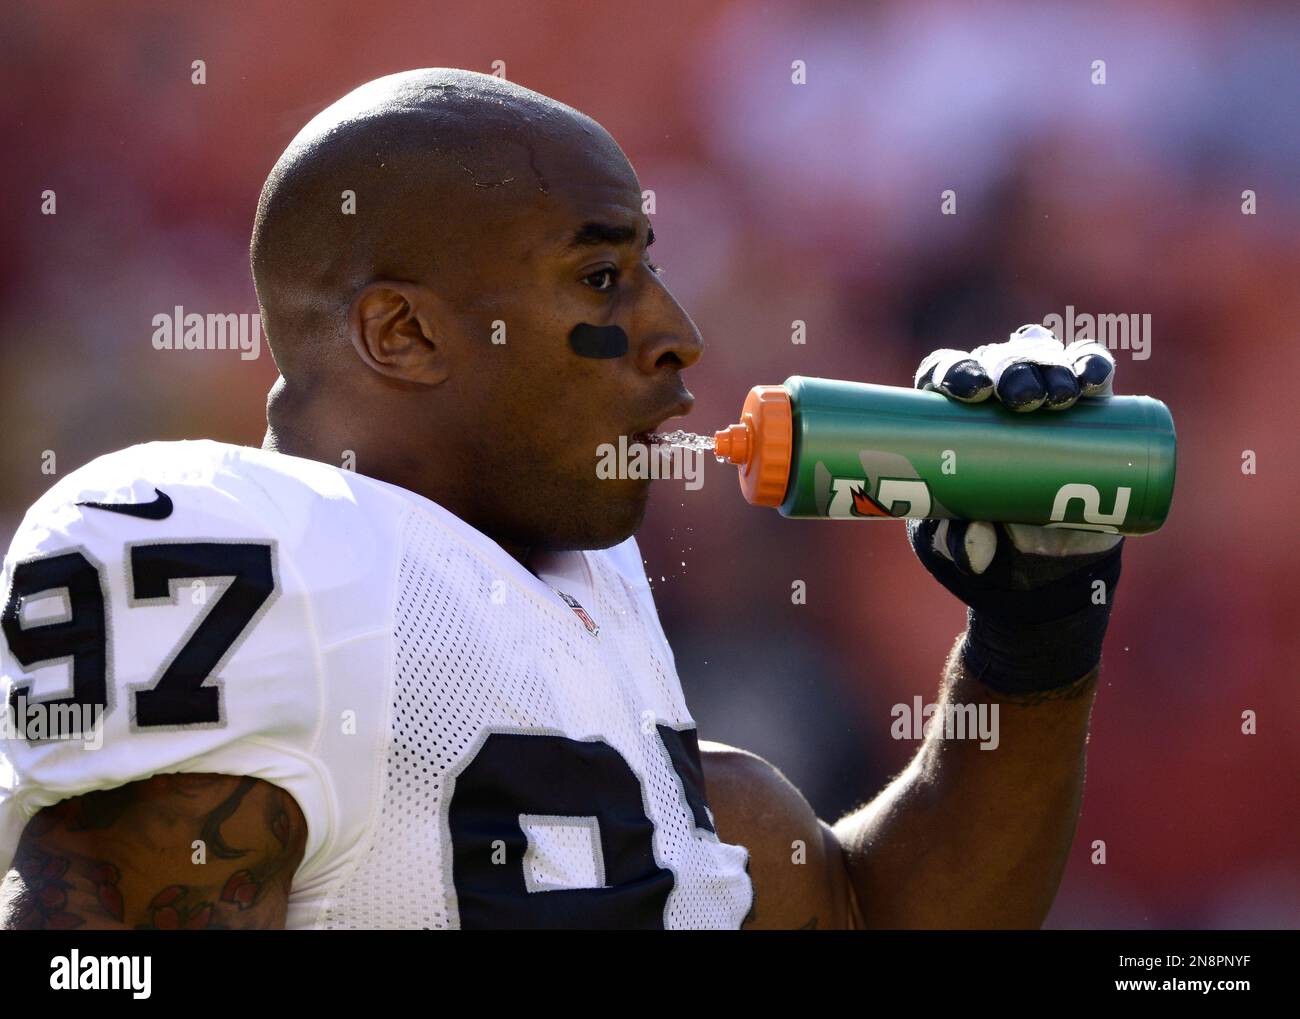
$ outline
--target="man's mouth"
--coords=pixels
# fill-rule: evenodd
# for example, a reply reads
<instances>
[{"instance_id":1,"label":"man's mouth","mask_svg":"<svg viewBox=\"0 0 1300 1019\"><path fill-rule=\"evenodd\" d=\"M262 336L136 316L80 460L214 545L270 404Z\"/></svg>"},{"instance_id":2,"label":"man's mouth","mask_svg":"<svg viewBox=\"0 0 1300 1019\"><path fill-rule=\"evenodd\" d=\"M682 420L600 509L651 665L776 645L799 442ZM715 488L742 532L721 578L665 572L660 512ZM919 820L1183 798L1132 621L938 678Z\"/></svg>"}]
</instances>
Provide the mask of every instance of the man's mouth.
<instances>
[{"instance_id":1,"label":"man's mouth","mask_svg":"<svg viewBox=\"0 0 1300 1019\"><path fill-rule=\"evenodd\" d=\"M629 441L650 446L659 444L658 434L660 429L666 421L683 416L690 412L694 402L693 397L688 397L679 401L641 426L628 433Z\"/></svg>"}]
</instances>

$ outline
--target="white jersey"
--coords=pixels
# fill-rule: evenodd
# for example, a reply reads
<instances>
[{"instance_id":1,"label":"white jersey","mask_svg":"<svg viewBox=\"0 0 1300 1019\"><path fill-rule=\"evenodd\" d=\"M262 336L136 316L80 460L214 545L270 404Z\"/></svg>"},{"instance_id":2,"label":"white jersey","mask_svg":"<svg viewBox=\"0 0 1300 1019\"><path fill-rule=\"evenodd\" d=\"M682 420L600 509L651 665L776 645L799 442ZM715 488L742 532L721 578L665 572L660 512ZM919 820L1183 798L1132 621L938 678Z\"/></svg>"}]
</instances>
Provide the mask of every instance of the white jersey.
<instances>
[{"instance_id":1,"label":"white jersey","mask_svg":"<svg viewBox=\"0 0 1300 1019\"><path fill-rule=\"evenodd\" d=\"M287 923L290 928L739 927L753 902L745 849L719 841L705 800L696 735L633 538L610 550L550 554L532 574L489 538L440 506L404 489L321 463L210 441L148 443L101 457L60 481L28 511L5 560L2 676L5 701L100 707L102 746L64 739L10 738L0 741L0 865L8 864L27 819L61 799L166 773L199 772L254 776L286 789L301 807L308 825L306 853L293 881Z\"/></svg>"}]
</instances>

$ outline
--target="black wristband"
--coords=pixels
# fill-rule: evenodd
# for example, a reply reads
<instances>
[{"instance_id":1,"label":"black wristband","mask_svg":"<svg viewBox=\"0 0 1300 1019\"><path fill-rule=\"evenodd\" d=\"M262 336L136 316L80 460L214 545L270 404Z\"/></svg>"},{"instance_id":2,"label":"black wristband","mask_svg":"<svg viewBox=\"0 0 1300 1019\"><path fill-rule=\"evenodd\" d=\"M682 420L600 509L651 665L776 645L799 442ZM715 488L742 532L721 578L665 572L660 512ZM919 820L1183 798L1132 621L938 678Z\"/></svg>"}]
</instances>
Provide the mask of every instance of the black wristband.
<instances>
[{"instance_id":1,"label":"black wristband","mask_svg":"<svg viewBox=\"0 0 1300 1019\"><path fill-rule=\"evenodd\" d=\"M1099 663L1110 613L1109 595L1105 604L1091 605L1070 616L1044 623L1030 623L1002 618L968 609L968 626L960 651L968 672L976 679L998 692L1009 694L1041 693L1070 686L1095 669Z\"/></svg>"}]
</instances>

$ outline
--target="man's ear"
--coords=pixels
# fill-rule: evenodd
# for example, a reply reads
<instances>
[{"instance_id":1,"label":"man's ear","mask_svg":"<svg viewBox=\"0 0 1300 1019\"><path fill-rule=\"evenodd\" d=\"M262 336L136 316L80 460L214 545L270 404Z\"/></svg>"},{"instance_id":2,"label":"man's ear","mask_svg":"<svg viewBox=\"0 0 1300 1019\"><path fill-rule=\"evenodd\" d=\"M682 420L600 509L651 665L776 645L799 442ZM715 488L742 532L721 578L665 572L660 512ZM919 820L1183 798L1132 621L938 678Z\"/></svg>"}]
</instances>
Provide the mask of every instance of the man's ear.
<instances>
[{"instance_id":1,"label":"man's ear","mask_svg":"<svg viewBox=\"0 0 1300 1019\"><path fill-rule=\"evenodd\" d=\"M378 280L368 284L357 293L350 308L350 339L359 356L367 366L384 376L419 385L438 385L449 375L445 337L437 327L435 310L439 305L437 298L426 287L402 281Z\"/></svg>"}]
</instances>

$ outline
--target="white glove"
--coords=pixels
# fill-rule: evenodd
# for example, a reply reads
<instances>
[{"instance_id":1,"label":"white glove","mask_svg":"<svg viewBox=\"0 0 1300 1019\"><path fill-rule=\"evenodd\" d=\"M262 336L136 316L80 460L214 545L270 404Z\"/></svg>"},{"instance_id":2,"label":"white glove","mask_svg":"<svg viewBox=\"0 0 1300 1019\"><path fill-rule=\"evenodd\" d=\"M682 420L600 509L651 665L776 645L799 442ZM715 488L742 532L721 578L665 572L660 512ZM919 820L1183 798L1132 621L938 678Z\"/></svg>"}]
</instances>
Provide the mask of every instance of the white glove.
<instances>
[{"instance_id":1,"label":"white glove","mask_svg":"<svg viewBox=\"0 0 1300 1019\"><path fill-rule=\"evenodd\" d=\"M1027 413L1044 408L1050 411L1066 410L1080 399L1111 397L1116 362L1104 345L1092 340L1076 341L1066 346L1042 325L1031 324L1020 327L1004 342L983 345L969 352L951 349L936 350L923 359L913 380L917 389L939 392L963 403L979 403L994 396L1012 411ZM999 529L990 523L940 520L932 531L933 550L956 565L963 572L982 574L996 554ZM1120 535L1015 524L1003 524L1015 550L1023 553L1052 556L1073 556L1104 552L1120 542Z\"/></svg>"}]
</instances>

